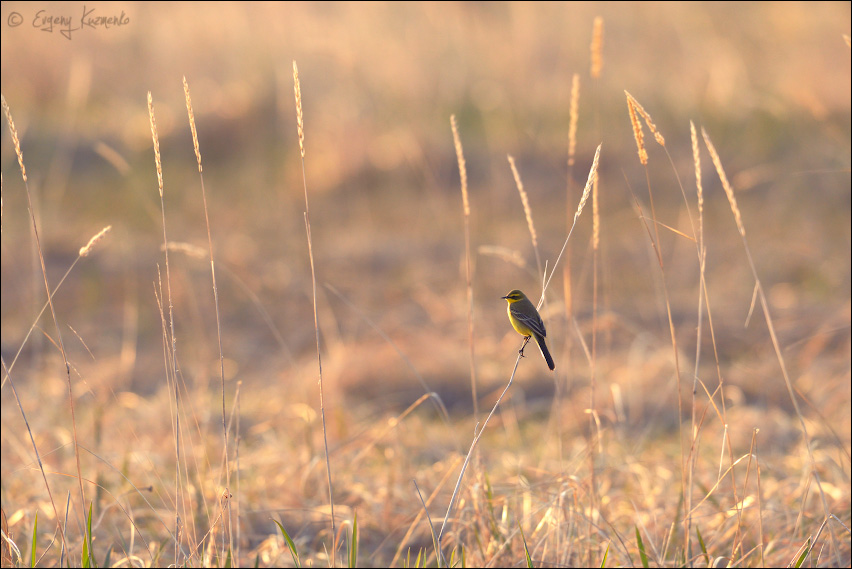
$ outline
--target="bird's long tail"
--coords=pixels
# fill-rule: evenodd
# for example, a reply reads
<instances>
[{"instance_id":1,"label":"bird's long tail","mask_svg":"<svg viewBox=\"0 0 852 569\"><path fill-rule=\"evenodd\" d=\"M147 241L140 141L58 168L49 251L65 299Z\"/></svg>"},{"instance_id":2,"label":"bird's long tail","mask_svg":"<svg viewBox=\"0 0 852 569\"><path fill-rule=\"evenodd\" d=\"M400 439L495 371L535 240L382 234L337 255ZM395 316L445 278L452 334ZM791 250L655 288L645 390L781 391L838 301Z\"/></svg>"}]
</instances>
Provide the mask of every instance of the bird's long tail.
<instances>
[{"instance_id":1,"label":"bird's long tail","mask_svg":"<svg viewBox=\"0 0 852 569\"><path fill-rule=\"evenodd\" d=\"M544 337L543 337L535 333L534 337L548 366L551 371L555 369L555 364L549 351L546 345Z\"/></svg>"}]
</instances>

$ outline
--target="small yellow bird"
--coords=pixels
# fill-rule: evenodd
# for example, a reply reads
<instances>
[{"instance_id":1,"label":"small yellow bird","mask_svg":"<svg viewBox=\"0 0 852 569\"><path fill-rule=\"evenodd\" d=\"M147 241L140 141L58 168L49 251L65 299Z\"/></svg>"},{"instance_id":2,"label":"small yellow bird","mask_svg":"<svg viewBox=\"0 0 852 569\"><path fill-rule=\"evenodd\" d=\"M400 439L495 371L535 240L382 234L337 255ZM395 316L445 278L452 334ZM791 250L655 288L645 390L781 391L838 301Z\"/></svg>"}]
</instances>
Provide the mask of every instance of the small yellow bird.
<instances>
[{"instance_id":1,"label":"small yellow bird","mask_svg":"<svg viewBox=\"0 0 852 569\"><path fill-rule=\"evenodd\" d=\"M516 331L527 339L531 337L535 339L550 370L554 370L555 366L554 362L545 343L546 330L543 322L535 307L522 291L515 289L502 298L508 301L507 311L510 322ZM523 348L519 351L523 356Z\"/></svg>"}]
</instances>

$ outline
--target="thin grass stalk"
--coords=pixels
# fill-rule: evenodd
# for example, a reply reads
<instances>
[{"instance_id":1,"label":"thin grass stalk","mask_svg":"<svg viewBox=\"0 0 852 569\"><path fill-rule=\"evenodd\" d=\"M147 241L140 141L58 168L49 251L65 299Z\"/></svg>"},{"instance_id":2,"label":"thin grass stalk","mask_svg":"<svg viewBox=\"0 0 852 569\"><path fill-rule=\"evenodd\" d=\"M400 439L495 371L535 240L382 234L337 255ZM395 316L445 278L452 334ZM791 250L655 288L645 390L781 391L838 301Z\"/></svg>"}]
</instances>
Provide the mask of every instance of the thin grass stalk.
<instances>
[{"instance_id":1,"label":"thin grass stalk","mask_svg":"<svg viewBox=\"0 0 852 569\"><path fill-rule=\"evenodd\" d=\"M50 487L46 475L39 451L33 436L32 431L23 408L13 381L11 377L11 367L7 368L5 360L0 358L3 367L7 378L12 389L15 399L20 411L30 438L33 449L36 456L40 471L42 475L49 498L55 517L62 542L62 547L67 550L67 544L65 535Z\"/></svg>"},{"instance_id":2,"label":"thin grass stalk","mask_svg":"<svg viewBox=\"0 0 852 569\"><path fill-rule=\"evenodd\" d=\"M241 507L241 488L240 484L241 480L240 471L240 444L241 440L240 421L241 414L240 409L240 393L242 384L242 380L238 380L235 396L236 414L235 443L236 476L237 498L236 550L234 556L235 566L239 566L239 551L241 540L241 525L240 520L242 512Z\"/></svg>"},{"instance_id":3,"label":"thin grass stalk","mask_svg":"<svg viewBox=\"0 0 852 569\"><path fill-rule=\"evenodd\" d=\"M175 489L176 493L175 526L174 535L176 539L174 563L178 565L178 558L181 547L181 521L179 513L179 509L183 503L183 494L181 480L181 466L180 409L180 400L178 382L178 369L176 347L176 339L174 327L173 304L170 283L170 274L164 200L164 189L161 158L158 133L153 105L152 93L148 91L147 97L150 125L154 151L158 182L158 191L160 199L166 274L166 286L169 314L169 330L165 337L171 343L167 351L167 362L172 361L167 374L171 373L174 386L175 408L175 432L176 472Z\"/></svg>"},{"instance_id":4,"label":"thin grass stalk","mask_svg":"<svg viewBox=\"0 0 852 569\"><path fill-rule=\"evenodd\" d=\"M579 110L580 76L577 72L572 77L572 82L569 111L568 146L566 196L566 232L570 226L572 213L570 204L573 204L574 168L577 142L576 137L578 125ZM564 379L560 376L556 377L555 393L551 415L556 427L558 442L558 451L559 464L563 468L562 472L564 476L563 453L563 415L561 411L568 377L566 373ZM571 249L565 252L565 261L563 267L563 289L564 309L566 328L573 317L573 308L571 270ZM557 565L559 562L559 552L562 551L561 544L561 515L557 521L555 552ZM564 356L568 362L571 358L572 334L565 334L564 349ZM559 500L560 504L563 498L560 492Z\"/></svg>"},{"instance_id":5,"label":"thin grass stalk","mask_svg":"<svg viewBox=\"0 0 852 569\"><path fill-rule=\"evenodd\" d=\"M422 519L423 516L427 514L427 510L439 493L449 479L454 470L462 460L459 456L456 458L446 471L444 475L435 487L430 495L425 502L425 508L419 511L412 522L399 544L393 558L389 564L390 567L397 567L404 548L408 543L416 528Z\"/></svg>"},{"instance_id":6,"label":"thin grass stalk","mask_svg":"<svg viewBox=\"0 0 852 569\"><path fill-rule=\"evenodd\" d=\"M593 182L592 189L593 236L592 241L593 254L592 305L592 326L591 349L590 376L589 438L590 492L593 508L593 512L599 508L595 471L595 439L597 439L597 446L601 446L600 435L600 429L596 430L596 403L595 399L596 393L596 355L598 324L597 320L598 304L598 273L600 220L598 194L598 176L596 171Z\"/></svg>"},{"instance_id":7,"label":"thin grass stalk","mask_svg":"<svg viewBox=\"0 0 852 569\"><path fill-rule=\"evenodd\" d=\"M134 484L124 473L102 457L98 455L81 445L81 449L85 451L98 460L123 480L145 503L152 512L156 512L157 510L146 497L143 491ZM125 512L131 524L131 542L130 552L132 553L134 537L137 533L145 546L145 549L153 563L153 553L139 528L133 519L120 504L117 505ZM156 513L154 517L173 540L174 538L168 526Z\"/></svg>"},{"instance_id":8,"label":"thin grass stalk","mask_svg":"<svg viewBox=\"0 0 852 569\"><path fill-rule=\"evenodd\" d=\"M693 379L691 416L690 445L690 451L688 461L688 476L686 492L685 541L684 549L687 560L692 558L690 545L691 529L692 496L694 487L694 473L696 457L696 443L698 435L696 425L697 389L701 351L703 324L703 309L704 279L706 266L703 245L703 188L701 180L701 165L698 141L694 125L690 120L690 127L694 169L695 173L698 210L698 226L697 245L699 260L699 285L696 336L696 349Z\"/></svg>"},{"instance_id":9,"label":"thin grass stalk","mask_svg":"<svg viewBox=\"0 0 852 569\"><path fill-rule=\"evenodd\" d=\"M61 331L52 300L51 292L46 272L43 251L41 245L29 187L18 134L8 105L4 96L0 95L2 105L7 121L24 183L28 206L45 288L52 317L57 333L57 337L65 368L68 386L69 402L72 422L75 460L79 487L81 499L80 508L82 516L81 520L86 520L85 507L85 497L80 463L77 430L74 403L73 388L71 378L70 367L62 338ZM63 544L67 547L63 532Z\"/></svg>"},{"instance_id":10,"label":"thin grass stalk","mask_svg":"<svg viewBox=\"0 0 852 569\"><path fill-rule=\"evenodd\" d=\"M315 266L312 248L312 241L305 164L304 130L301 91L297 65L294 59L293 64L294 91L297 115L297 125L301 162L302 175L306 206L304 214L312 279L312 294L318 366L318 380L320 395L320 413L322 424L324 445L331 516L332 551L330 556L331 566L335 566L337 544L333 489L328 446L324 404L322 366L318 320Z\"/></svg>"},{"instance_id":11,"label":"thin grass stalk","mask_svg":"<svg viewBox=\"0 0 852 569\"><path fill-rule=\"evenodd\" d=\"M758 512L758 526L760 549L761 567L765 567L765 555L763 526L762 505L762 497L761 482L760 467L759 452L756 440L757 428L754 433L755 437L754 451L755 455L757 488Z\"/></svg>"},{"instance_id":12,"label":"thin grass stalk","mask_svg":"<svg viewBox=\"0 0 852 569\"><path fill-rule=\"evenodd\" d=\"M466 284L468 307L468 331L469 359L474 423L478 422L479 411L478 406L477 379L475 360L473 306L472 268L470 240L470 207L468 191L466 164L455 115L451 115L450 120L459 170L463 207L465 250Z\"/></svg>"},{"instance_id":13,"label":"thin grass stalk","mask_svg":"<svg viewBox=\"0 0 852 569\"><path fill-rule=\"evenodd\" d=\"M717 152L706 131L702 127L702 136L729 202L745 251L755 284L757 294L761 304L771 340L786 387L801 427L811 468L811 473L816 481L824 511L825 517L831 514L829 510L814 457L809 433L789 376L776 333L766 297L760 280L748 245L744 226L733 189L728 180ZM837 547L834 531L830 530L832 538L832 543L837 563L841 564L840 554Z\"/></svg>"},{"instance_id":14,"label":"thin grass stalk","mask_svg":"<svg viewBox=\"0 0 852 569\"><path fill-rule=\"evenodd\" d=\"M636 112L642 117L658 144L662 146L668 158L684 200L687 216L693 232L699 268L699 288L698 311L696 331L696 352L693 381L690 441L690 452L687 458L687 494L688 504L692 501L693 478L696 455L695 443L698 436L698 428L695 422L695 417L698 373L701 353L703 321L702 299L707 310L709 327L719 383L719 391L722 404L722 414L720 418L723 424L727 424L724 382L721 372L706 283L706 251L704 243L703 216L703 190L701 180L700 155L694 125L690 120L691 136L696 179L698 218L698 228L697 233L684 187L673 159L665 144L665 139L641 104L628 93ZM684 518L684 548L687 557L691 558L691 517ZM729 448L729 457L733 462L733 449ZM689 507L686 512L692 512Z\"/></svg>"},{"instance_id":15,"label":"thin grass stalk","mask_svg":"<svg viewBox=\"0 0 852 569\"><path fill-rule=\"evenodd\" d=\"M163 359L165 375L169 392L174 392L174 402L179 398L179 387L177 383L177 378L173 377L173 370L175 366L174 359L170 350L170 344L168 322L165 311L161 268L158 262L157 267L157 282L154 286L154 295L161 323L161 333L163 341ZM173 406L173 400L170 396L168 399L172 430L175 435L176 470L175 491L175 520L174 531L166 529L177 545L182 542L179 537L183 534L179 508L183 508L186 514L183 502L178 500L182 494L183 485L180 476L180 455L178 450L181 438L178 432L179 422L177 405Z\"/></svg>"},{"instance_id":16,"label":"thin grass stalk","mask_svg":"<svg viewBox=\"0 0 852 569\"><path fill-rule=\"evenodd\" d=\"M53 290L48 301L44 305L32 324L8 368L4 359L2 362L4 374L3 384L8 379L29 435L46 488L56 519L60 520L46 476L40 454L37 447L28 421L10 374L14 365L45 310L49 307L51 300L80 259L89 255L96 244L100 242L113 227L107 226L89 240L87 244L79 249L78 256L71 264ZM61 523L56 523L64 546L67 548L65 536Z\"/></svg>"},{"instance_id":17,"label":"thin grass stalk","mask_svg":"<svg viewBox=\"0 0 852 569\"><path fill-rule=\"evenodd\" d=\"M547 288L565 251L570 238L576 225L576 223L581 214L590 195L594 178L597 172L602 144L601 142L596 150L586 183L577 209L574 215L572 223L559 254L551 269L549 276L545 275L544 284L542 288L542 296L537 305L537 310L541 306Z\"/></svg>"},{"instance_id":18,"label":"thin grass stalk","mask_svg":"<svg viewBox=\"0 0 852 569\"><path fill-rule=\"evenodd\" d=\"M664 267L660 250L657 246L650 228L645 217L641 212L641 208L635 194L633 194L636 207L647 233L658 262L661 272L661 279L668 320L670 335L674 354L675 370L678 398L678 405L679 441L681 452L681 497L685 502L685 497L687 485L687 476L686 453L684 449L682 417L682 392L679 369L679 357L669 295L665 277ZM650 194L650 180L647 175L646 169L646 177Z\"/></svg>"},{"instance_id":19,"label":"thin grass stalk","mask_svg":"<svg viewBox=\"0 0 852 569\"><path fill-rule=\"evenodd\" d=\"M242 381L238 380L234 397L234 403L227 421L227 433L235 432L235 459L239 468L238 459L238 443L240 415L239 414L241 389ZM227 520L227 525L232 558L236 561L238 561L237 553L239 548L239 503L238 501L237 516L238 522L236 528L237 536L237 549L235 550L233 544L233 535L234 527L230 515ZM227 506L229 515L233 509L230 504L234 496L227 488L223 495L227 497L228 502ZM239 474L237 471L238 479L237 485L239 483Z\"/></svg>"},{"instance_id":20,"label":"thin grass stalk","mask_svg":"<svg viewBox=\"0 0 852 569\"><path fill-rule=\"evenodd\" d=\"M440 550L443 536L449 518L452 512L459 489L466 469L475 448L490 419L493 415L508 390L511 386L520 361L521 353L530 339L528 336L523 343L508 383L497 400L494 406L484 422L481 429L477 427L473 441L463 464L444 519L438 538ZM596 151L584 191L574 217L574 221L564 244L548 278L544 282L542 299L552 277L570 238L577 220L582 212L590 194L594 177L598 167L601 145L599 145Z\"/></svg>"},{"instance_id":21,"label":"thin grass stalk","mask_svg":"<svg viewBox=\"0 0 852 569\"><path fill-rule=\"evenodd\" d=\"M77 264L84 256L88 256L95 245L102 240L111 229L112 226L107 226L92 238L87 245L80 249L77 256L55 286L51 294L51 299L55 296L59 289ZM46 300L40 311L34 320L17 351L4 375L3 381L0 385L4 385L15 365L22 351L36 327L42 315L51 305Z\"/></svg>"},{"instance_id":22,"label":"thin grass stalk","mask_svg":"<svg viewBox=\"0 0 852 569\"><path fill-rule=\"evenodd\" d=\"M229 434L226 424L224 360L222 344L221 321L212 241L205 185L203 175L202 161L188 82L184 75L183 84L186 104L198 169L203 201L203 207L208 240L208 248L215 310L222 393L222 417L224 464L226 484L226 492L230 492L230 455L228 445ZM229 500L227 500L229 530L232 524L232 513ZM232 532L229 531L229 550L235 554Z\"/></svg>"},{"instance_id":23,"label":"thin grass stalk","mask_svg":"<svg viewBox=\"0 0 852 569\"><path fill-rule=\"evenodd\" d=\"M430 533L436 549L436 561L439 568L441 567L442 560L445 566L449 566L447 563L442 551L438 546L438 540L426 503L423 499L422 495L415 479L413 479L415 489L423 507L423 512L425 513L430 529Z\"/></svg>"},{"instance_id":24,"label":"thin grass stalk","mask_svg":"<svg viewBox=\"0 0 852 569\"><path fill-rule=\"evenodd\" d=\"M625 91L627 99L628 109L640 160L644 167L654 232L652 237L649 230L649 236L659 264L662 285L673 352L678 399L678 411L679 443L681 451L681 496L685 503L687 488L687 456L684 448L683 417L683 401L678 350L675 330L666 278L659 233L659 225L656 215L649 170L647 165L648 156L644 143L644 134L637 115L641 115L658 143L665 148L665 142L663 136L659 133L650 116L638 102L629 92ZM688 543L689 537L684 523L684 544ZM643 216L643 223L647 226Z\"/></svg>"},{"instance_id":25,"label":"thin grass stalk","mask_svg":"<svg viewBox=\"0 0 852 569\"><path fill-rule=\"evenodd\" d=\"M511 386L522 356L522 352L526 345L529 341L531 337L526 337L518 354L512 373L506 386L498 398L491 411L483 423L481 429L477 423L474 437L468 452L463 463L444 519L438 537L438 548L442 553L442 539L450 516L454 507L464 474L478 442L488 423L508 390Z\"/></svg>"},{"instance_id":26,"label":"thin grass stalk","mask_svg":"<svg viewBox=\"0 0 852 569\"><path fill-rule=\"evenodd\" d=\"M759 428L754 428L746 466L746 472L742 491L743 501L745 501L745 499L748 494L748 483L751 471L752 462L755 457L756 436L759 431ZM742 532L741 523L738 522L734 539L734 553L738 549L742 552L744 537L741 532ZM760 545L762 549L762 541Z\"/></svg>"},{"instance_id":27,"label":"thin grass stalk","mask_svg":"<svg viewBox=\"0 0 852 569\"><path fill-rule=\"evenodd\" d=\"M722 424L727 424L725 389L725 382L722 375L706 278L706 247L704 241L704 226L703 209L704 203L703 186L701 180L701 165L698 141L694 125L690 120L690 127L695 173L698 216L698 226L697 235L690 210L688 200L673 160L660 135L657 141L663 146L676 177L683 196L689 221L695 237L697 255L699 266L699 292L696 337L696 353L693 380L693 396L691 440L690 453L688 460L689 465L688 498L691 505L694 483L693 479L696 456L696 442L700 434L701 422L697 425L695 418L697 387L703 332L703 318L702 301L707 314L707 323L710 335L717 377L719 384L717 390L721 400L721 413L709 394L710 400ZM684 519L686 540L685 546L688 556L691 552L691 516ZM730 459L733 463L733 449L729 448ZM646 120L650 129L652 124L649 116ZM687 508L687 512L691 513L691 508Z\"/></svg>"},{"instance_id":28,"label":"thin grass stalk","mask_svg":"<svg viewBox=\"0 0 852 569\"><path fill-rule=\"evenodd\" d=\"M530 206L528 196L525 190L514 159L511 155L506 155L521 199L536 259L538 275L543 275L540 253L538 245L537 234L534 225Z\"/></svg>"},{"instance_id":29,"label":"thin grass stalk","mask_svg":"<svg viewBox=\"0 0 852 569\"><path fill-rule=\"evenodd\" d=\"M71 493L70 491L67 493L66 504L64 519L62 525L63 529L62 531L67 533L67 528L68 518L70 507L71 497ZM63 548L60 554L60 567L62 562L65 555L70 561L70 551L63 544Z\"/></svg>"},{"instance_id":30,"label":"thin grass stalk","mask_svg":"<svg viewBox=\"0 0 852 569\"><path fill-rule=\"evenodd\" d=\"M590 46L590 76L593 80L593 92L597 91L603 63L602 51L603 43L604 21L602 17L598 16L594 18L592 40ZM597 162L601 147L599 145L595 156L594 163L584 190L580 205L569 230L569 238L591 187L597 181ZM593 345L595 344L596 333L597 281L597 251L595 249L593 263ZM590 438L589 450L590 454L590 487L593 510L597 504L594 475L594 445ZM590 371L592 378L592 386L590 396L591 406L589 419L590 423L590 433L593 432L594 410L594 380L595 358L593 354L589 359ZM596 132L600 138L601 127L600 110L598 102L598 97L593 94L592 99L593 103ZM593 562L591 546L587 550L587 563L590 567ZM590 522L587 526L587 543L591 543L592 526ZM572 89L572 103L574 98Z\"/></svg>"},{"instance_id":31,"label":"thin grass stalk","mask_svg":"<svg viewBox=\"0 0 852 569\"><path fill-rule=\"evenodd\" d=\"M215 548L215 533L217 525L221 522L224 527L224 513L227 506L225 502L230 500L232 496L229 492L223 492L219 497L218 502L219 506L217 515L212 521L209 529L196 543L193 549L189 551L185 558L192 559L197 553L201 553L200 563L203 567L211 564L216 555ZM201 551L201 549L208 538L209 538L208 544L205 551ZM223 532L227 530L223 527Z\"/></svg>"}]
</instances>

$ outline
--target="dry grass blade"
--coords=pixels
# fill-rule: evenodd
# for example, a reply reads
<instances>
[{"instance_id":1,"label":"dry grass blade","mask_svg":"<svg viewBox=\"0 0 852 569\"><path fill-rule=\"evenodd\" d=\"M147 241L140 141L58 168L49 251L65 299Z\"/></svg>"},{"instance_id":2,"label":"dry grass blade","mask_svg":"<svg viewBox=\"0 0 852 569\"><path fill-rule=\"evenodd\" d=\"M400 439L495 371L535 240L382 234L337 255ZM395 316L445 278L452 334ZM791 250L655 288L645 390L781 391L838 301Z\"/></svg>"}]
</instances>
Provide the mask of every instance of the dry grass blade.
<instances>
[{"instance_id":1,"label":"dry grass blade","mask_svg":"<svg viewBox=\"0 0 852 569\"><path fill-rule=\"evenodd\" d=\"M85 496L83 488L83 480L79 455L79 449L71 372L52 298L44 258L29 187L19 138L10 109L4 96L0 94L0 98L10 131L21 171L27 199L27 205L34 236L48 303L56 331L59 346L65 368L67 381L74 447L74 453L81 500L80 505L81 519L85 519ZM57 522L59 518L46 477L45 482ZM67 552L67 543L64 530L59 528L62 536L63 546ZM46 476L42 467L42 475ZM23 415L23 408L19 406ZM7 375L10 370L6 369Z\"/></svg>"},{"instance_id":2,"label":"dry grass blade","mask_svg":"<svg viewBox=\"0 0 852 569\"><path fill-rule=\"evenodd\" d=\"M512 373L506 386L503 390L480 428L477 423L474 437L468 452L463 463L444 519L438 537L438 548L443 557L442 540L449 520L456 503L456 499L467 467L475 449L488 423L498 408L505 395L508 391L512 384L519 365L523 350L530 339L529 335L524 340L522 347L518 354Z\"/></svg>"},{"instance_id":3,"label":"dry grass blade","mask_svg":"<svg viewBox=\"0 0 852 569\"><path fill-rule=\"evenodd\" d=\"M703 188L701 178L701 165L698 139L694 125L690 120L690 127L693 158L696 182L698 215L699 221L698 235L699 251L703 251L703 211L704 203Z\"/></svg>"},{"instance_id":4,"label":"dry grass blade","mask_svg":"<svg viewBox=\"0 0 852 569\"><path fill-rule=\"evenodd\" d=\"M738 230L743 238L746 235L740 211L737 205L736 199L733 188L729 182L716 149L703 127L702 128L702 135L721 182L734 216Z\"/></svg>"},{"instance_id":5,"label":"dry grass blade","mask_svg":"<svg viewBox=\"0 0 852 569\"><path fill-rule=\"evenodd\" d=\"M628 92L625 90L626 95L635 112L641 115L652 134L654 135L655 139L659 145L665 147L665 139L659 131L650 116L640 103ZM630 120L634 120L632 116Z\"/></svg>"},{"instance_id":6,"label":"dry grass blade","mask_svg":"<svg viewBox=\"0 0 852 569\"><path fill-rule=\"evenodd\" d=\"M567 245L577 221L590 195L598 168L602 144L601 142L596 150L586 183L571 226L558 256L551 269L550 275L545 279L541 298L537 304L537 310L541 306L547 288L566 249Z\"/></svg>"},{"instance_id":7,"label":"dry grass blade","mask_svg":"<svg viewBox=\"0 0 852 569\"><path fill-rule=\"evenodd\" d=\"M534 225L531 212L528 196L524 188L523 183L518 172L514 158L510 155L506 155L509 162L518 191L520 196L532 242L534 248L538 247L537 236Z\"/></svg>"},{"instance_id":8,"label":"dry grass blade","mask_svg":"<svg viewBox=\"0 0 852 569\"><path fill-rule=\"evenodd\" d=\"M299 142L301 155L302 176L306 207L304 214L312 281L312 291L318 371L318 380L320 395L320 416L321 416L330 505L332 545L330 559L331 567L335 566L337 543L336 523L334 513L334 497L329 454L325 412L321 352L318 319L316 279L312 242L307 183L305 168L305 154L302 103L299 75L295 59L293 65L294 92L297 115L297 122Z\"/></svg>"},{"instance_id":9,"label":"dry grass blade","mask_svg":"<svg viewBox=\"0 0 852 569\"><path fill-rule=\"evenodd\" d=\"M154 113L152 96L150 90L147 94L149 117L155 156L155 162L157 171L159 192L161 200L163 197L163 177L158 134L155 116Z\"/></svg>"},{"instance_id":10,"label":"dry grass blade","mask_svg":"<svg viewBox=\"0 0 852 569\"><path fill-rule=\"evenodd\" d=\"M196 155L202 193L202 201L208 240L208 248L216 322L220 374L222 393L223 460L221 465L225 473L226 493L230 493L231 482L230 471L229 433L230 429L226 422L226 394L225 385L224 354L222 340L220 308L217 285L212 238L200 150L190 92L187 80L184 75L183 82L188 118L192 134L194 150ZM239 560L239 538L235 549L233 540L231 499L226 502L229 544L228 551L234 555L237 561Z\"/></svg>"},{"instance_id":11,"label":"dry grass blade","mask_svg":"<svg viewBox=\"0 0 852 569\"><path fill-rule=\"evenodd\" d=\"M167 373L167 381L172 381L174 396L174 414L175 464L176 468L175 477L175 490L177 494L175 513L175 528L173 534L175 541L175 548L174 559L177 564L182 545L181 519L179 511L180 506L184 504L181 480L181 437L179 379L174 321L174 309L172 297L165 212L164 189L159 139L151 92L149 90L147 97L150 124L158 181L158 188L160 200L161 221L163 230L163 247L165 260L166 278L166 292L168 299L168 329L163 318L163 326L165 358Z\"/></svg>"},{"instance_id":12,"label":"dry grass blade","mask_svg":"<svg viewBox=\"0 0 852 569\"><path fill-rule=\"evenodd\" d=\"M0 96L4 113L6 117L19 165L24 183L28 181L19 138L18 133L11 115L10 109L6 101L5 96Z\"/></svg>"},{"instance_id":13,"label":"dry grass blade","mask_svg":"<svg viewBox=\"0 0 852 569\"><path fill-rule=\"evenodd\" d=\"M202 163L194 115L188 83L185 76L183 78L183 84L188 115L197 162L199 174L202 174Z\"/></svg>"},{"instance_id":14,"label":"dry grass blade","mask_svg":"<svg viewBox=\"0 0 852 569\"><path fill-rule=\"evenodd\" d=\"M463 148L458 131L457 121L455 115L451 115L450 119L454 142L454 146L460 175L463 204L463 212L467 218L470 214L470 209L468 191L468 182L467 177L466 162L464 157Z\"/></svg>"},{"instance_id":15,"label":"dry grass blade","mask_svg":"<svg viewBox=\"0 0 852 569\"><path fill-rule=\"evenodd\" d=\"M112 226L110 225L101 230L99 233L92 237L86 245L79 250L79 256L84 257L88 256L93 248L99 241L105 237L108 232L112 229Z\"/></svg>"},{"instance_id":16,"label":"dry grass blade","mask_svg":"<svg viewBox=\"0 0 852 569\"><path fill-rule=\"evenodd\" d=\"M728 181L717 152L705 130L702 127L702 134L727 197L740 234L755 284L755 289L761 304L772 344L777 358L788 393L800 424L811 468L810 472L817 484L824 512L826 517L831 513L827 503L820 476L813 453L811 439L783 356L783 352L776 334L768 303L748 245L741 214L737 205L733 189ZM835 545L836 561L840 564L840 552ZM837 542L833 531L831 531L832 541Z\"/></svg>"},{"instance_id":17,"label":"dry grass blade","mask_svg":"<svg viewBox=\"0 0 852 569\"><path fill-rule=\"evenodd\" d=\"M511 155L507 155L508 161L510 165L522 203L536 259L538 274L542 275L542 267L538 244L537 235L533 221L529 200L518 171L514 159Z\"/></svg>"},{"instance_id":18,"label":"dry grass blade","mask_svg":"<svg viewBox=\"0 0 852 569\"><path fill-rule=\"evenodd\" d=\"M600 144L596 150L586 183L575 215L575 221L581 214L591 192L597 174L600 155L602 144Z\"/></svg>"},{"instance_id":19,"label":"dry grass blade","mask_svg":"<svg viewBox=\"0 0 852 569\"><path fill-rule=\"evenodd\" d=\"M303 160L305 157L304 130L302 104L302 100L299 77L297 64L294 59L293 64L294 92L297 114L297 127L300 151Z\"/></svg>"},{"instance_id":20,"label":"dry grass blade","mask_svg":"<svg viewBox=\"0 0 852 569\"><path fill-rule=\"evenodd\" d=\"M15 3L24 22L3 36L3 81L14 132L1 112L0 228L2 236L3 392L0 478L13 565L89 565L83 542L100 566L433 566L641 566L636 527L649 566L848 565L851 455L848 447L850 345L848 155L847 59L849 3L754 3L749 10L761 26L724 27L739 15L734 4L660 13L654 5L599 5L590 11L555 2L519 13L518 6L404 4L389 10L318 10L309 3L229 4L201 13L184 3L165 13L146 3L132 4L131 25L89 31L32 33L36 4ZM548 374L534 345L486 426L519 337L506 320L505 290L541 292L558 275L539 305L557 371ZM731 207L691 107L711 118L719 163L737 206ZM155 40L165 66L136 61L167 17L187 25ZM47 298L23 183L27 180L53 307ZM777 343L811 443L809 450L777 359ZM260 81L245 76L245 62L264 63L285 54ZM231 26L213 45L195 39L224 22ZM74 390L70 398L55 322L61 330ZM641 132L645 163L635 168L638 154L630 113ZM170 176L169 212L160 228L166 173ZM739 239L747 217L750 253ZM107 41L94 60L86 46ZM773 322L760 321L764 296ZM80 420L73 439L69 403ZM439 551L435 543L451 501ZM771 48L783 36L784 59ZM314 144L307 163L307 124Z\"/></svg>"},{"instance_id":21,"label":"dry grass blade","mask_svg":"<svg viewBox=\"0 0 852 569\"><path fill-rule=\"evenodd\" d=\"M600 241L600 219L599 210L598 189L599 177L596 171L594 178L592 193L593 228L593 235L592 242L594 250L598 250Z\"/></svg>"},{"instance_id":22,"label":"dry grass blade","mask_svg":"<svg viewBox=\"0 0 852 569\"><path fill-rule=\"evenodd\" d=\"M647 167L648 157L644 142L644 135L642 127L637 115L636 109L631 96L627 93L627 101L628 109L639 158L642 165Z\"/></svg>"},{"instance_id":23,"label":"dry grass blade","mask_svg":"<svg viewBox=\"0 0 852 569\"><path fill-rule=\"evenodd\" d=\"M450 120L460 177L463 206L465 250L466 287L468 306L468 332L469 360L474 421L478 421L478 399L475 358L473 306L474 299L473 294L471 249L470 240L470 209L466 163L464 156L462 144L455 115L451 115Z\"/></svg>"}]
</instances>

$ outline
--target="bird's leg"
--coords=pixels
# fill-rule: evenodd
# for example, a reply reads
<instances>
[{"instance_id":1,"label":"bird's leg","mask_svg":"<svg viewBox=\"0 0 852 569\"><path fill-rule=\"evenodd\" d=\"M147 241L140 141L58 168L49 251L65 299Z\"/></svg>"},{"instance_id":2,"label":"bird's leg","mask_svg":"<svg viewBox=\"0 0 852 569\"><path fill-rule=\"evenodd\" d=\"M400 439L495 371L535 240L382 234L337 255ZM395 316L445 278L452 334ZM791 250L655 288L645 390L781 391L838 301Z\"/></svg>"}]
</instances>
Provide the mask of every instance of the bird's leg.
<instances>
[{"instance_id":1,"label":"bird's leg","mask_svg":"<svg viewBox=\"0 0 852 569\"><path fill-rule=\"evenodd\" d=\"M532 336L525 336L525 340L519 352L520 357L524 357L524 350L527 344L530 340Z\"/></svg>"}]
</instances>

